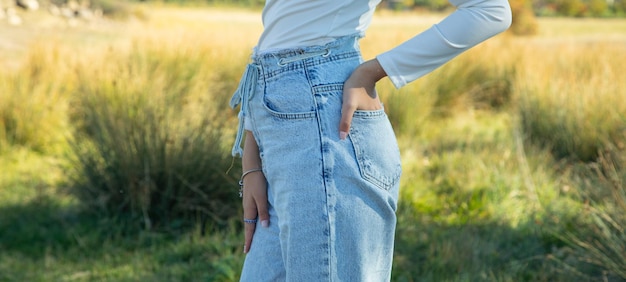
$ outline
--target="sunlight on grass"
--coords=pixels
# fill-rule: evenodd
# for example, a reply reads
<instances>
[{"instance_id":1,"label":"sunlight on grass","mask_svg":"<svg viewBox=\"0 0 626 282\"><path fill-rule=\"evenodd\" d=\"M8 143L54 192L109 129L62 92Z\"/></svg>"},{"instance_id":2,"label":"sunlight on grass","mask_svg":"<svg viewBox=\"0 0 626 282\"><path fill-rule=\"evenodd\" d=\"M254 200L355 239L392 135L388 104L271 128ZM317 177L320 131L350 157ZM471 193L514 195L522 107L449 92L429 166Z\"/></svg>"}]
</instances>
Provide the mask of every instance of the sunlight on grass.
<instances>
[{"instance_id":1,"label":"sunlight on grass","mask_svg":"<svg viewBox=\"0 0 626 282\"><path fill-rule=\"evenodd\" d=\"M626 102L623 98L626 93L626 81L622 77L623 61L626 61L626 49L623 44L601 43L579 46L565 44L547 48L538 47L524 51L526 56L520 68L522 73L517 83L522 122L530 138L551 147L557 157L573 157L588 161L593 160L605 142L623 143L623 133L626 128ZM537 50L543 54L543 63L531 57Z\"/></svg>"},{"instance_id":2,"label":"sunlight on grass","mask_svg":"<svg viewBox=\"0 0 626 282\"><path fill-rule=\"evenodd\" d=\"M32 37L14 42L43 42L30 46L24 56L8 61L0 73L0 280L17 281L59 280L66 281L121 280L171 281L175 280L236 281L243 259L235 179L228 152L235 132L236 113L226 106L262 29L259 12L230 9L130 5L141 18L81 27L47 35L26 30ZM515 37L505 33L471 50L432 73L399 90L385 78L377 88L398 138L404 161L393 281L561 281L624 278L622 257L607 254L623 247L624 207L618 196L624 193L626 114L624 69L626 21L615 19L539 19L538 37ZM174 217L158 227L122 212L103 216L92 212L108 198L111 210L129 200L116 196L135 187L155 187L150 199L138 192L139 213L155 207L155 213L190 206L179 193L170 204L155 193L194 191L196 200L219 199L213 204L193 202L194 207L227 212L218 218ZM366 60L392 47L440 20L444 15L380 11L362 44Z\"/></svg>"}]
</instances>

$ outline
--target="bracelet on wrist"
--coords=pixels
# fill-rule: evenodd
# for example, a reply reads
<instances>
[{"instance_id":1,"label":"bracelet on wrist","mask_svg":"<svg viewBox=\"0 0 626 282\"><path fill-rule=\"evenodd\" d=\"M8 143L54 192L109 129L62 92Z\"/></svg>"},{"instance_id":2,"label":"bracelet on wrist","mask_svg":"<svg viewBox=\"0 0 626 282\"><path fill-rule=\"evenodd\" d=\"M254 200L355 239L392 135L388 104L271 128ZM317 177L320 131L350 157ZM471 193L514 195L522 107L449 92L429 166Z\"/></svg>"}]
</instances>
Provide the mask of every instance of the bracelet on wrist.
<instances>
[{"instance_id":1,"label":"bracelet on wrist","mask_svg":"<svg viewBox=\"0 0 626 282\"><path fill-rule=\"evenodd\" d=\"M239 181L239 187L240 185L239 192L239 196L240 198L243 197L243 181L245 177L246 176L251 173L255 172L259 172L263 170L260 168L256 168L254 169L247 170L243 172L241 177Z\"/></svg>"}]
</instances>

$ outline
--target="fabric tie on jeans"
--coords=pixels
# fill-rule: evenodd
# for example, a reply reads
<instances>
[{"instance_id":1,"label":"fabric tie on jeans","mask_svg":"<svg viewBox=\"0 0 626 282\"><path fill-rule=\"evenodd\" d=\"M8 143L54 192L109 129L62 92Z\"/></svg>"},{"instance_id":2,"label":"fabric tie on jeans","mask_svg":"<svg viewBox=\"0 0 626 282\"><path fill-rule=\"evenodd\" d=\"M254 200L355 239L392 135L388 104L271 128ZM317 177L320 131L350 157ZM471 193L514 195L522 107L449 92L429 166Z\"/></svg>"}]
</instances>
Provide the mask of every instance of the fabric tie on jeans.
<instances>
[{"instance_id":1,"label":"fabric tie on jeans","mask_svg":"<svg viewBox=\"0 0 626 282\"><path fill-rule=\"evenodd\" d=\"M238 87L231 98L230 107L234 109L238 105L240 105L240 110L238 114L238 120L239 120L236 138L231 153L233 157L242 157L243 151L241 144L243 136L245 118L248 111L248 102L254 93L255 86L258 78L258 67L254 64L248 64Z\"/></svg>"}]
</instances>

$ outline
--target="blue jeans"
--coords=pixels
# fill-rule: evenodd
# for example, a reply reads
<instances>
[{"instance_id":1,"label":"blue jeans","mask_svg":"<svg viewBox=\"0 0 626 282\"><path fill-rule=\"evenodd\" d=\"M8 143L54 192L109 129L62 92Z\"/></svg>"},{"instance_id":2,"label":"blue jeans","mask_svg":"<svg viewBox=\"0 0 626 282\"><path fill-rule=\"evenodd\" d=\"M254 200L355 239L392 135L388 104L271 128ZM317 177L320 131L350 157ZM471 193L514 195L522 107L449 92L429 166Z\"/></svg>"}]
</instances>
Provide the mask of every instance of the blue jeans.
<instances>
[{"instance_id":1,"label":"blue jeans","mask_svg":"<svg viewBox=\"0 0 626 282\"><path fill-rule=\"evenodd\" d=\"M258 224L249 253L246 257L240 281L389 281L391 273L399 181L401 173L400 155L395 136L384 110L370 111L357 111L354 115L348 138L339 140L339 122L341 114L343 84L357 66L362 62L357 37L345 37L325 45L278 51L254 56L245 76L240 87L233 100L233 107L243 101L240 117L247 119L246 123L257 141L261 155L263 170L268 183L270 227L265 229Z\"/></svg>"}]
</instances>

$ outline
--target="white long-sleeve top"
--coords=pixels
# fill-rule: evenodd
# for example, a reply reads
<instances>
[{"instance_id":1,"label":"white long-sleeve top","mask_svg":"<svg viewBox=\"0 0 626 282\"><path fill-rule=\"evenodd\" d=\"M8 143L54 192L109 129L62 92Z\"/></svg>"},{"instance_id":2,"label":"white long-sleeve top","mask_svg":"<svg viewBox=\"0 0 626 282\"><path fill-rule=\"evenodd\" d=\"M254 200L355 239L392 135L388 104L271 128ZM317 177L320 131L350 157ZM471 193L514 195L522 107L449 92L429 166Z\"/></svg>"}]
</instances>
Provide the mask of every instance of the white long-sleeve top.
<instances>
[{"instance_id":1,"label":"white long-sleeve top","mask_svg":"<svg viewBox=\"0 0 626 282\"><path fill-rule=\"evenodd\" d=\"M473 46L507 29L511 23L511 11L507 0L449 0L457 9L440 22L389 51L375 56L397 89L432 71ZM339 37L357 34L364 35L372 20L373 13L380 0L266 0L262 16L264 29L257 46L257 52L261 53L272 50L324 44Z\"/></svg>"}]
</instances>

